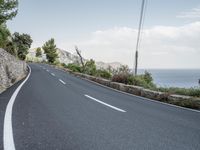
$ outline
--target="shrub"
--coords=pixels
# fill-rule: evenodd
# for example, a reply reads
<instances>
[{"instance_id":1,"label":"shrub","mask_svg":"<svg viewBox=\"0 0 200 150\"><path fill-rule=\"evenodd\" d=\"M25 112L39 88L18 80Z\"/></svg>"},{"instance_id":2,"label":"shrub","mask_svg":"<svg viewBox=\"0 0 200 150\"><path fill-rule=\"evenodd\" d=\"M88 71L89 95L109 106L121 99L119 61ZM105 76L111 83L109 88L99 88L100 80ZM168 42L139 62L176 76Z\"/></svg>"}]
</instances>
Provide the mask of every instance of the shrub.
<instances>
[{"instance_id":1,"label":"shrub","mask_svg":"<svg viewBox=\"0 0 200 150\"><path fill-rule=\"evenodd\" d=\"M111 73L106 70L100 70L100 69L96 71L96 76L101 77L106 79L110 79L112 75L111 74Z\"/></svg>"},{"instance_id":2,"label":"shrub","mask_svg":"<svg viewBox=\"0 0 200 150\"><path fill-rule=\"evenodd\" d=\"M200 97L200 88L185 88L171 87L167 88L161 87L157 88L156 90L169 93L172 94L189 95L188 96Z\"/></svg>"},{"instance_id":3,"label":"shrub","mask_svg":"<svg viewBox=\"0 0 200 150\"><path fill-rule=\"evenodd\" d=\"M130 74L126 73L122 73L116 74L112 77L112 81L126 84L139 86L150 89L156 88L156 86L153 82L153 79L150 73L146 72L145 73L144 75L140 75L134 76Z\"/></svg>"},{"instance_id":4,"label":"shrub","mask_svg":"<svg viewBox=\"0 0 200 150\"><path fill-rule=\"evenodd\" d=\"M95 61L91 59L92 60L87 61L84 66L84 73L88 74L89 75L95 75L96 73L96 68Z\"/></svg>"},{"instance_id":5,"label":"shrub","mask_svg":"<svg viewBox=\"0 0 200 150\"><path fill-rule=\"evenodd\" d=\"M117 70L118 74L129 74L130 72L130 70L128 66L126 65L121 65Z\"/></svg>"},{"instance_id":6,"label":"shrub","mask_svg":"<svg viewBox=\"0 0 200 150\"><path fill-rule=\"evenodd\" d=\"M17 52L15 44L11 41L10 41L6 43L5 50L9 53L15 56L17 56Z\"/></svg>"},{"instance_id":7,"label":"shrub","mask_svg":"<svg viewBox=\"0 0 200 150\"><path fill-rule=\"evenodd\" d=\"M61 63L61 67L62 66L65 68L67 68L67 65L65 63Z\"/></svg>"},{"instance_id":8,"label":"shrub","mask_svg":"<svg viewBox=\"0 0 200 150\"><path fill-rule=\"evenodd\" d=\"M69 69L73 71L74 72L82 72L82 70L80 66L76 64L72 63L71 63L67 65L65 63L64 67ZM62 65L63 65L63 64L62 63Z\"/></svg>"},{"instance_id":9,"label":"shrub","mask_svg":"<svg viewBox=\"0 0 200 150\"><path fill-rule=\"evenodd\" d=\"M145 78L145 75L139 75L137 76L129 75L128 80L128 84L132 85L141 86L145 88L152 89L156 87L156 86L153 82L153 80L149 81L151 80Z\"/></svg>"},{"instance_id":10,"label":"shrub","mask_svg":"<svg viewBox=\"0 0 200 150\"><path fill-rule=\"evenodd\" d=\"M131 76L131 74L128 78L128 84L132 85L143 86L146 84L145 80L142 80L144 79L140 76Z\"/></svg>"},{"instance_id":11,"label":"shrub","mask_svg":"<svg viewBox=\"0 0 200 150\"><path fill-rule=\"evenodd\" d=\"M119 74L115 74L112 78L112 81L114 82L125 83L123 84L128 84L128 80L129 76L126 74L121 74L123 73Z\"/></svg>"},{"instance_id":12,"label":"shrub","mask_svg":"<svg viewBox=\"0 0 200 150\"><path fill-rule=\"evenodd\" d=\"M143 79L148 83L152 83L153 81L153 79L151 73L150 73L146 71L145 72L143 76Z\"/></svg>"},{"instance_id":13,"label":"shrub","mask_svg":"<svg viewBox=\"0 0 200 150\"><path fill-rule=\"evenodd\" d=\"M1 48L5 48L7 43L9 42L9 38L11 34L9 30L6 25L7 24L0 24L0 46Z\"/></svg>"}]
</instances>

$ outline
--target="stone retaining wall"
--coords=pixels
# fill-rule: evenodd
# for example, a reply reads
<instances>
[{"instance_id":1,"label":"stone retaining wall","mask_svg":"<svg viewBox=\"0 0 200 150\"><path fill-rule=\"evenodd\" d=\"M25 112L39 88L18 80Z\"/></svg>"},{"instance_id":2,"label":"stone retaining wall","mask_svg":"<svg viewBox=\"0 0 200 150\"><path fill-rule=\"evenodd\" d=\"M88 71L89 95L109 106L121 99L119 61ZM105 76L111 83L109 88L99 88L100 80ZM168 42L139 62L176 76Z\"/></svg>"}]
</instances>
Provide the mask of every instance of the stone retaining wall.
<instances>
[{"instance_id":1,"label":"stone retaining wall","mask_svg":"<svg viewBox=\"0 0 200 150\"><path fill-rule=\"evenodd\" d=\"M2 92L9 87L18 81L26 76L27 72L27 66L25 62L19 60L10 54L8 53L4 50L0 48L0 93Z\"/></svg>"}]
</instances>

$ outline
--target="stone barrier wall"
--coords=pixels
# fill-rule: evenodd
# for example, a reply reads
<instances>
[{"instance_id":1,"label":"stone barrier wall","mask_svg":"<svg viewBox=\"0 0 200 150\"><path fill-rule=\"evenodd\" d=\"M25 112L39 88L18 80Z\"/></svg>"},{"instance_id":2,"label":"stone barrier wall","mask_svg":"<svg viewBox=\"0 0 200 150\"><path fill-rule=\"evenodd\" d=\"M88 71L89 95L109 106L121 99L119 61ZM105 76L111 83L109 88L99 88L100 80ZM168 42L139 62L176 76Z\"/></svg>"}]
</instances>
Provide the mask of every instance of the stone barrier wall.
<instances>
[{"instance_id":1,"label":"stone barrier wall","mask_svg":"<svg viewBox=\"0 0 200 150\"><path fill-rule=\"evenodd\" d=\"M9 87L26 76L27 72L27 64L24 62L19 60L15 57L10 54L4 50L0 48L0 93L2 92Z\"/></svg>"}]
</instances>

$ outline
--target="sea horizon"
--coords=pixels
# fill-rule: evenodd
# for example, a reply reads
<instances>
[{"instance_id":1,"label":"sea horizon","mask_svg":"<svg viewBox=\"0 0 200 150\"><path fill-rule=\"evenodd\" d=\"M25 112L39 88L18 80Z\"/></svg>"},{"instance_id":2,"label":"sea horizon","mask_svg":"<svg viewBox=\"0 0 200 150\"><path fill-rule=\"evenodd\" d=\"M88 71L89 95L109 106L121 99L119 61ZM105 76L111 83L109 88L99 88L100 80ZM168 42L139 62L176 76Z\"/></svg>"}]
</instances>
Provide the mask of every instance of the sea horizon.
<instances>
[{"instance_id":1,"label":"sea horizon","mask_svg":"<svg viewBox=\"0 0 200 150\"><path fill-rule=\"evenodd\" d=\"M200 69L176 69L172 68L174 69L138 69L138 73L141 74L145 72L146 71L150 72L152 75L154 82L157 86L166 87L172 87L189 88L199 88L200 86L199 82L200 78Z\"/></svg>"}]
</instances>

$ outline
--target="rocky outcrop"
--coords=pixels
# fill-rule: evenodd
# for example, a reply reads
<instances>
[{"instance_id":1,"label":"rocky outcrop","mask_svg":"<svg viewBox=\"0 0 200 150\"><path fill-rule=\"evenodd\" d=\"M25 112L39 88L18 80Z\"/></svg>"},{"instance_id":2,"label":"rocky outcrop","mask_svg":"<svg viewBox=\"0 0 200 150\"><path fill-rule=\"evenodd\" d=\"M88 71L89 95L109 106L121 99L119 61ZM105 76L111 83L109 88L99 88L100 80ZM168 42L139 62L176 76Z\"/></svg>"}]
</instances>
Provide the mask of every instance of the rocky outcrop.
<instances>
[{"instance_id":1,"label":"rocky outcrop","mask_svg":"<svg viewBox=\"0 0 200 150\"><path fill-rule=\"evenodd\" d=\"M110 67L114 69L117 69L121 67L122 65L122 64L118 62L114 62L108 63L103 62L99 61L101 62L96 62L96 65L97 69L108 69Z\"/></svg>"},{"instance_id":2,"label":"rocky outcrop","mask_svg":"<svg viewBox=\"0 0 200 150\"><path fill-rule=\"evenodd\" d=\"M24 78L27 72L27 66L25 62L19 60L10 54L8 53L4 50L0 48L0 93L21 79Z\"/></svg>"},{"instance_id":3,"label":"rocky outcrop","mask_svg":"<svg viewBox=\"0 0 200 150\"><path fill-rule=\"evenodd\" d=\"M59 48L57 48L58 57L58 61L61 63L69 64L70 63L79 63L80 65L81 61L80 63L80 58L76 55L69 52L65 50L63 50ZM36 49L38 48L32 48L34 49L29 49L29 53L27 55L27 60L29 61L38 62L47 61L46 56L46 55L43 50L44 49L40 49L42 50L42 56L40 57L36 57ZM110 68L112 69L116 69L122 66L122 64L118 62L104 63L106 62L96 62L96 65L97 69L106 69ZM85 62L88 61L88 60L83 58L84 63Z\"/></svg>"}]
</instances>

